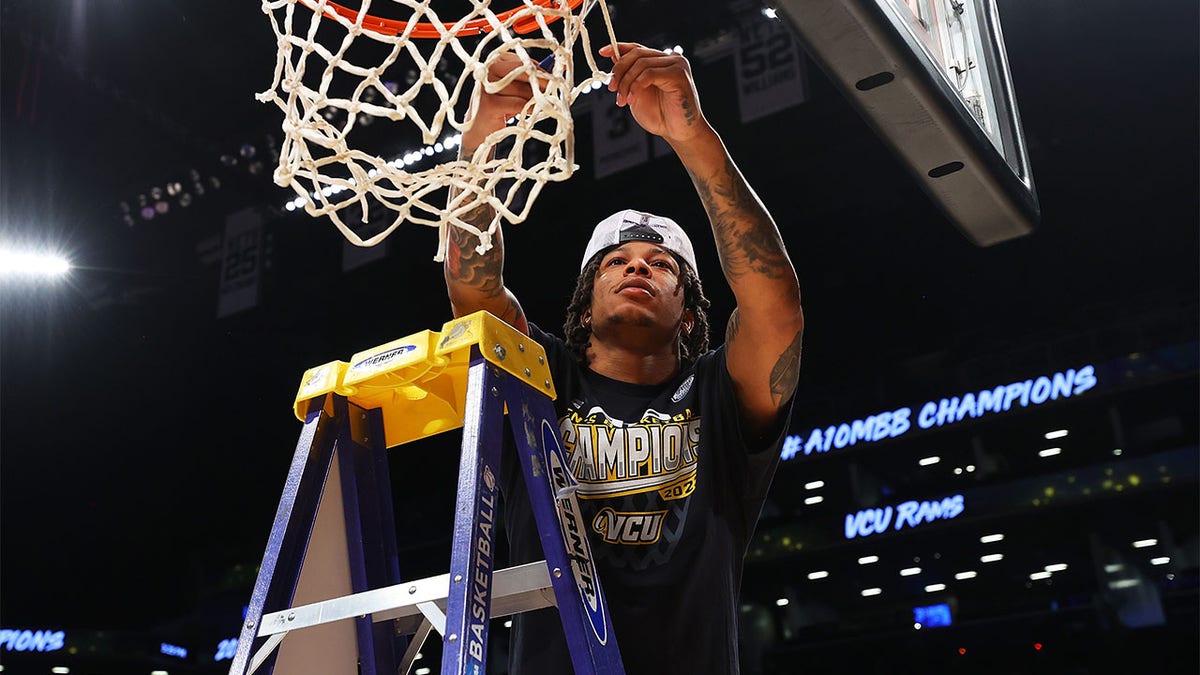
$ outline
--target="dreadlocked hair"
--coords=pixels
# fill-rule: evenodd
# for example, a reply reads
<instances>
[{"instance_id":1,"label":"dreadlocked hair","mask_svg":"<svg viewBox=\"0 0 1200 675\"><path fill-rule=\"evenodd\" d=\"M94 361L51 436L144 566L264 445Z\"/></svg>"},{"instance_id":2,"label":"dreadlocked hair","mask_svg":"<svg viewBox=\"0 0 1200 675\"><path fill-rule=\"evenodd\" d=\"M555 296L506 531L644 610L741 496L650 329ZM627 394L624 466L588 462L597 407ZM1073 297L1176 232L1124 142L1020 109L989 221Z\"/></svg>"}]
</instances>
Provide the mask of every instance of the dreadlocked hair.
<instances>
[{"instance_id":1,"label":"dreadlocked hair","mask_svg":"<svg viewBox=\"0 0 1200 675\"><path fill-rule=\"evenodd\" d=\"M565 342L575 355L579 363L585 367L588 363L586 353L589 346L592 332L590 325L584 326L581 317L590 308L595 278L607 248L594 255L583 268L577 280L567 312L563 328ZM687 366L709 350L709 327L707 311L711 304L704 293L699 279L694 270L677 256L673 254L680 269L684 291L684 309L693 313L695 320L691 331L683 335L680 347L680 357L682 365Z\"/></svg>"}]
</instances>

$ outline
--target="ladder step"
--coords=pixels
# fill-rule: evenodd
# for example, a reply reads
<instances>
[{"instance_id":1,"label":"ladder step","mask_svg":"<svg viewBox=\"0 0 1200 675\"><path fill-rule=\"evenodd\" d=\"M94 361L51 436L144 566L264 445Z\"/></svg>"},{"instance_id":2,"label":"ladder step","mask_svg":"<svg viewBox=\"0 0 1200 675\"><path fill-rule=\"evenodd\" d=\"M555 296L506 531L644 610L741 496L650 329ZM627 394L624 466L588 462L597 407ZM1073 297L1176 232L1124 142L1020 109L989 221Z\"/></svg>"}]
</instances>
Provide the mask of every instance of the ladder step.
<instances>
[{"instance_id":1,"label":"ladder step","mask_svg":"<svg viewBox=\"0 0 1200 675\"><path fill-rule=\"evenodd\" d=\"M370 615L373 622L396 620L398 634L411 634L417 631L424 617L417 605L431 601L445 612L450 581L449 573L436 576L291 608L263 615L258 636L264 637L342 620ZM554 606L555 600L550 577L544 560L496 571L492 580L491 614L493 618Z\"/></svg>"}]
</instances>

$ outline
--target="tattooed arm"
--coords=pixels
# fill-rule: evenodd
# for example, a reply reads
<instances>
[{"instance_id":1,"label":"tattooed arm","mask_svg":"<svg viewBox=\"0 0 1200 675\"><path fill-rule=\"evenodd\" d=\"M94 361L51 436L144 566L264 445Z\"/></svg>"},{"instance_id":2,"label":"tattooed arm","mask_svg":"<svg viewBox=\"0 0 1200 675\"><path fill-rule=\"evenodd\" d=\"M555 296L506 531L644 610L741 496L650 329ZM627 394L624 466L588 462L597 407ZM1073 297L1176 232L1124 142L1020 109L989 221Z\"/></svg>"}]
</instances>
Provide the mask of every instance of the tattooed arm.
<instances>
[{"instance_id":1,"label":"tattooed arm","mask_svg":"<svg viewBox=\"0 0 1200 675\"><path fill-rule=\"evenodd\" d=\"M503 275L504 241L499 229L492 240L493 247L483 254L477 253L478 238L464 230L450 226L444 265L444 275L453 313L457 317L483 310L489 311L524 333L528 333L528 324L517 298L504 286ZM482 90L472 126L464 133L459 155L460 159L470 158L488 134L503 127L506 119L518 113L532 94L528 81L517 80L499 92L490 95ZM484 203L466 214L462 219L481 230L486 230L494 215L494 208ZM503 55L491 68L490 76L499 80L520 63L513 55Z\"/></svg>"},{"instance_id":2,"label":"tattooed arm","mask_svg":"<svg viewBox=\"0 0 1200 675\"><path fill-rule=\"evenodd\" d=\"M738 303L729 319L726 334L727 366L738 396L744 428L752 437L767 432L777 420L779 409L791 398L798 381L803 323L798 280L774 221L734 163L721 140L703 116L687 60L678 55L668 54L631 43L618 44L622 57L615 62L610 88L617 92L618 105L629 106L636 120L646 131L660 136L671 145L692 179L709 218L724 274ZM611 48L603 47L599 53L611 57Z\"/></svg>"}]
</instances>

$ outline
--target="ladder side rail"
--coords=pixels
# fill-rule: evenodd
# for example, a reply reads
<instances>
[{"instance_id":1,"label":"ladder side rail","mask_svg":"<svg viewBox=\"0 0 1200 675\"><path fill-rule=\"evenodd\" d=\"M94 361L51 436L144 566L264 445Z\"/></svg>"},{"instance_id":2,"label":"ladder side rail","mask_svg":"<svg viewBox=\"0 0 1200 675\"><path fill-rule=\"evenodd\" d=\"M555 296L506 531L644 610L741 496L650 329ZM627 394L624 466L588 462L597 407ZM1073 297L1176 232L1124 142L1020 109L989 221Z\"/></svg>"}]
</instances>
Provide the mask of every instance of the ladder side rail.
<instances>
[{"instance_id":1,"label":"ladder side rail","mask_svg":"<svg viewBox=\"0 0 1200 675\"><path fill-rule=\"evenodd\" d=\"M371 439L375 493L378 498L377 510L379 531L385 534L379 539L381 569L376 577L372 577L372 588L388 587L403 582L399 565L399 552L393 499L392 482L382 411L377 409L370 411L368 431ZM390 621L381 625L377 623L375 628L377 640L382 640L385 633L393 640L393 651L397 656L406 653L409 642L408 635L397 633Z\"/></svg>"},{"instance_id":2,"label":"ladder side rail","mask_svg":"<svg viewBox=\"0 0 1200 675\"><path fill-rule=\"evenodd\" d=\"M457 497L452 540L451 563L441 675L480 675L486 671L488 638L496 544L500 465L504 409L499 393L500 383L509 378L484 360L477 347L472 347L468 376Z\"/></svg>"},{"instance_id":3,"label":"ladder side rail","mask_svg":"<svg viewBox=\"0 0 1200 675\"><path fill-rule=\"evenodd\" d=\"M505 378L503 392L522 469L572 662L576 675L625 675L611 619L588 539L587 530L575 492L577 485L561 443L553 403L548 396L515 378Z\"/></svg>"},{"instance_id":4,"label":"ladder side rail","mask_svg":"<svg viewBox=\"0 0 1200 675\"><path fill-rule=\"evenodd\" d=\"M345 407L347 423L341 426L335 452L339 463L351 588L354 594L399 583L398 559L389 487L381 490L379 471L387 478L387 463L380 410L369 411L336 396L338 408ZM405 639L394 634L388 624L376 623L368 616L355 617L355 625L361 675L393 675L397 668L397 656L405 651Z\"/></svg>"},{"instance_id":5,"label":"ladder side rail","mask_svg":"<svg viewBox=\"0 0 1200 675\"><path fill-rule=\"evenodd\" d=\"M280 608L289 604L296 590L302 564L315 521L325 482L331 467L338 426L345 421L329 414L320 406L315 406L307 416L296 446L251 598L243 623L236 652L229 669L229 675L246 675L264 611L267 607ZM273 656L268 660L264 674L273 671Z\"/></svg>"}]
</instances>

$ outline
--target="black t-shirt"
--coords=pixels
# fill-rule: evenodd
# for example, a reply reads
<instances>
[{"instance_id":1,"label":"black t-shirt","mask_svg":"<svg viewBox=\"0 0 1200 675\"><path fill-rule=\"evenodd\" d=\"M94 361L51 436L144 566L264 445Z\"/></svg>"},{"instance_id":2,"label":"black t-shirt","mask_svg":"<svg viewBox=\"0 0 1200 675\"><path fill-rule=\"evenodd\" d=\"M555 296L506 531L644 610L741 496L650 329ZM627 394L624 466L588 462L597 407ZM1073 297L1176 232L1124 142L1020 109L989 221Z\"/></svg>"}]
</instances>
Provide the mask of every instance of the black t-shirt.
<instances>
[{"instance_id":1,"label":"black t-shirt","mask_svg":"<svg viewBox=\"0 0 1200 675\"><path fill-rule=\"evenodd\" d=\"M770 437L751 446L742 436L732 384L726 368L724 347L711 351L663 385L636 385L612 380L581 367L563 341L530 325L531 336L545 347L558 396L555 407L568 461L580 487L577 493L625 667L628 675L727 674L738 673L737 606L743 558L777 463L790 403ZM573 672L556 609L548 609L515 616L510 644L510 671L515 675L561 675ZM501 470L512 565L544 558L517 458L507 448Z\"/></svg>"}]
</instances>

